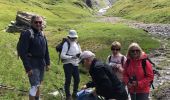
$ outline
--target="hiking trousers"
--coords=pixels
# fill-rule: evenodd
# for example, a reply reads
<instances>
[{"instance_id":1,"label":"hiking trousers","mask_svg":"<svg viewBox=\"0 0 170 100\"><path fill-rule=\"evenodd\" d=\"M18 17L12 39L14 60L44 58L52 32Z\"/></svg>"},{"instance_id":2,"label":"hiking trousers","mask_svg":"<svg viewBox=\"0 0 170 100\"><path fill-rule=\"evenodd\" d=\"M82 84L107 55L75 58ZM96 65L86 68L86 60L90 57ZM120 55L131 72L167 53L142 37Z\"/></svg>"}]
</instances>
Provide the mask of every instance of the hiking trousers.
<instances>
[{"instance_id":1,"label":"hiking trousers","mask_svg":"<svg viewBox=\"0 0 170 100\"><path fill-rule=\"evenodd\" d=\"M131 100L149 100L149 93L135 93L137 94L132 93L130 94Z\"/></svg>"},{"instance_id":2,"label":"hiking trousers","mask_svg":"<svg viewBox=\"0 0 170 100\"><path fill-rule=\"evenodd\" d=\"M65 89L66 97L69 97L71 95L70 93L70 89L71 79L73 75L74 83L73 88L73 92L74 94L77 93L78 89L78 87L80 80L78 66L75 66L70 63L68 64L64 64L63 69L64 67L65 79L65 83L64 87Z\"/></svg>"}]
</instances>

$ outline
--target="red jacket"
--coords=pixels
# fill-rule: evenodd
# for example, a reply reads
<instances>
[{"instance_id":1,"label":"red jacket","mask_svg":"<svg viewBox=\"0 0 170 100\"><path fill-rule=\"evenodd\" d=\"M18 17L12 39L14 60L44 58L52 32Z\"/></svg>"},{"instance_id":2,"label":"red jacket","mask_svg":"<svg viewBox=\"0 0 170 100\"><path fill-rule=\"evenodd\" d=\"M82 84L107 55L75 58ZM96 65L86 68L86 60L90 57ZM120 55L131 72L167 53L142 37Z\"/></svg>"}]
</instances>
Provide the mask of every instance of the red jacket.
<instances>
[{"instance_id":1,"label":"red jacket","mask_svg":"<svg viewBox=\"0 0 170 100\"><path fill-rule=\"evenodd\" d=\"M135 87L136 86L128 87L128 91L131 93L135 93L133 92L140 93L149 93L150 87L151 84L149 83L153 80L154 76L152 68L152 66L148 60L146 60L146 76L144 75L144 71L142 67L142 59L146 58L147 56L144 52L141 57L138 59L130 59L130 61L128 65L126 61L126 63L124 67L124 69L125 69L123 73L124 79L123 79L126 85L128 84L129 80L130 77L135 76L136 76L136 81L137 79L138 85Z\"/></svg>"}]
</instances>

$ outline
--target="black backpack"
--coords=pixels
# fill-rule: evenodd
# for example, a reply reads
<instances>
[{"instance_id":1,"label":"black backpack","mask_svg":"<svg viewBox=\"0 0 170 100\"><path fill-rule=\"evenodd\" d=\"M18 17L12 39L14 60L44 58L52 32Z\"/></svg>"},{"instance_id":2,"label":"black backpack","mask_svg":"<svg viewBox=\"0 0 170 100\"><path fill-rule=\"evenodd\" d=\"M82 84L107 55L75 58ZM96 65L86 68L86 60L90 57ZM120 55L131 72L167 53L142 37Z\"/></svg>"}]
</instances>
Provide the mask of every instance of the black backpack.
<instances>
[{"instance_id":1,"label":"black backpack","mask_svg":"<svg viewBox=\"0 0 170 100\"><path fill-rule=\"evenodd\" d=\"M152 65L154 75L155 74L159 76L160 76L159 72L157 71L155 67L155 63L152 62L150 58L149 60L148 56L147 58L143 59L142 60L141 64L142 62L142 68L144 72L144 74L145 78L147 73L146 72L146 63L147 59ZM127 67L128 67L130 63L130 59L127 59ZM154 89L153 80L150 82L153 89Z\"/></svg>"},{"instance_id":2,"label":"black backpack","mask_svg":"<svg viewBox=\"0 0 170 100\"><path fill-rule=\"evenodd\" d=\"M70 47L70 43L68 39L69 38L63 38L61 42L56 46L56 52L58 52L58 58L59 56L58 65L61 59L60 55L62 51L63 45L66 41L68 44L68 48L67 52L69 51ZM66 54L67 54L68 53L66 53Z\"/></svg>"},{"instance_id":3,"label":"black backpack","mask_svg":"<svg viewBox=\"0 0 170 100\"><path fill-rule=\"evenodd\" d=\"M17 47L16 45L18 59L19 59L21 50L21 45L20 47L21 41L21 35L25 33L25 31L21 32L17 45ZM31 39L35 38L34 37L34 33L32 29L27 30L31 33L30 38Z\"/></svg>"}]
</instances>

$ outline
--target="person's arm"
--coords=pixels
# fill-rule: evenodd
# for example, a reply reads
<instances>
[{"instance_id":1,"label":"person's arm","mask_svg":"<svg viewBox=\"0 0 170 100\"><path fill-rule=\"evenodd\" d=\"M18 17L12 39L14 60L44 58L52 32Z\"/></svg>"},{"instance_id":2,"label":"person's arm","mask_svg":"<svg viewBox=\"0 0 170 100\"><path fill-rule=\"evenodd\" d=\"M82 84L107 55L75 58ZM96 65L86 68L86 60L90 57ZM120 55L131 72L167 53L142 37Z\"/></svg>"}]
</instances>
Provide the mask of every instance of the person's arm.
<instances>
[{"instance_id":1,"label":"person's arm","mask_svg":"<svg viewBox=\"0 0 170 100\"><path fill-rule=\"evenodd\" d=\"M46 38L45 36L46 43L46 47L45 58L47 70L48 70L48 69L50 65L50 60L48 47L48 43Z\"/></svg>"},{"instance_id":2,"label":"person's arm","mask_svg":"<svg viewBox=\"0 0 170 100\"><path fill-rule=\"evenodd\" d=\"M61 54L61 58L64 59L71 59L73 57L71 55L67 55L68 49L68 43L66 42L64 43L62 49L63 47Z\"/></svg>"},{"instance_id":3,"label":"person's arm","mask_svg":"<svg viewBox=\"0 0 170 100\"><path fill-rule=\"evenodd\" d=\"M145 76L142 80L138 81L138 87L141 88L146 87L152 85L149 83L153 80L154 76L152 67L151 63L147 60L146 61L146 78Z\"/></svg>"},{"instance_id":4,"label":"person's arm","mask_svg":"<svg viewBox=\"0 0 170 100\"><path fill-rule=\"evenodd\" d=\"M93 81L89 81L86 85L86 88L95 87L95 83Z\"/></svg>"},{"instance_id":5,"label":"person's arm","mask_svg":"<svg viewBox=\"0 0 170 100\"><path fill-rule=\"evenodd\" d=\"M123 82L127 85L129 81L129 80L128 71L127 73L128 69L127 66L128 68L127 64L127 60L125 64L123 67L124 68L123 73Z\"/></svg>"},{"instance_id":6,"label":"person's arm","mask_svg":"<svg viewBox=\"0 0 170 100\"><path fill-rule=\"evenodd\" d=\"M21 33L20 42L20 47L21 45L20 50L20 57L22 61L25 68L26 72L29 72L31 69L31 65L29 61L28 55L28 51L30 43L30 37L31 33L29 31L25 31L27 32Z\"/></svg>"}]
</instances>

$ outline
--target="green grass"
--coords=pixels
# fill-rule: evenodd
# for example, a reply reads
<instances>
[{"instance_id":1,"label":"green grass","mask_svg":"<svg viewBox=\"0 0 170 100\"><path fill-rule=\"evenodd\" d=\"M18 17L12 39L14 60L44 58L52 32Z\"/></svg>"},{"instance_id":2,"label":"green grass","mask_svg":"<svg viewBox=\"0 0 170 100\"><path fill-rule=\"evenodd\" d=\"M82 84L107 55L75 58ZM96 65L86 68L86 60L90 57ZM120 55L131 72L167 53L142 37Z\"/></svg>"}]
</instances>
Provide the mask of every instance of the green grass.
<instances>
[{"instance_id":1,"label":"green grass","mask_svg":"<svg viewBox=\"0 0 170 100\"><path fill-rule=\"evenodd\" d=\"M169 19L170 17L170 1L168 0L120 0L114 4L112 8L108 11L106 15L111 16L120 16L122 17L131 19L136 20L142 21L148 23L152 22L157 23L170 23Z\"/></svg>"},{"instance_id":2,"label":"green grass","mask_svg":"<svg viewBox=\"0 0 170 100\"><path fill-rule=\"evenodd\" d=\"M61 0L28 0L30 1L24 0L0 0L0 21L1 19L0 28L0 60L1 58L0 65L0 83L10 86L16 87L17 89L28 90L29 88L28 78L24 71L21 60L17 59L16 49L16 45L18 40L19 35L18 33L14 34L3 32L4 28L10 23L10 21L15 19L16 11L21 10L37 13L46 17L47 23L47 27L45 31L48 40L51 62L51 70L46 73L42 88L42 92L43 96L42 97L46 100L51 100L59 98L48 95L49 92L53 92L59 87L63 87L64 80L64 76L62 64L57 64L58 59L58 55L55 50L55 46L60 42L62 38L66 36L69 29L76 29L78 33L79 37L79 42L83 50L91 50L96 53L97 57L105 61L106 57L110 54L110 46L112 42L116 40L121 42L122 46L122 53L126 54L128 46L131 42L138 42L148 54L150 48L155 48L159 47L159 42L153 39L146 33L144 31L130 28L128 26L121 24L114 24L102 23L91 21L96 19L92 16L89 11L85 6L83 8L77 5L73 2L82 2L80 1L71 0L68 2ZM21 92L5 91L0 89L1 100L27 100L27 95L23 95ZM86 83L89 79L86 74L81 74L81 82L80 86Z\"/></svg>"}]
</instances>

